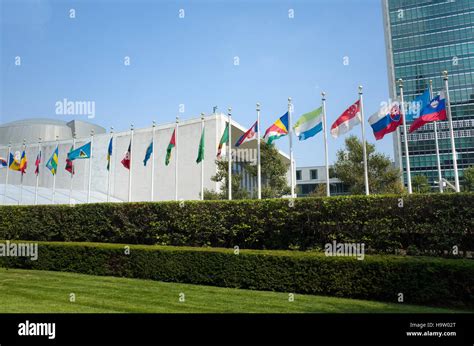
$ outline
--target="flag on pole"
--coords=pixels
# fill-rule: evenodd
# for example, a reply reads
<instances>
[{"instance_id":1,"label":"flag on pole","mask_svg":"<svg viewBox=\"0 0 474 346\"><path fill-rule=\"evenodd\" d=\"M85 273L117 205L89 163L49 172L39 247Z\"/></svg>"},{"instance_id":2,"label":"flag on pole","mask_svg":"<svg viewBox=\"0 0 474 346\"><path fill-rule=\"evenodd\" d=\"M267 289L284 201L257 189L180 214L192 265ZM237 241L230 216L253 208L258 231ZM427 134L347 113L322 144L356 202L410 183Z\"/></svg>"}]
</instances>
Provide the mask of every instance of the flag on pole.
<instances>
[{"instance_id":1,"label":"flag on pole","mask_svg":"<svg viewBox=\"0 0 474 346\"><path fill-rule=\"evenodd\" d=\"M0 158L0 168L6 168L8 165L7 160L5 158L1 157Z\"/></svg>"},{"instance_id":2,"label":"flag on pole","mask_svg":"<svg viewBox=\"0 0 474 346\"><path fill-rule=\"evenodd\" d=\"M20 170L22 175L26 173L27 165L27 159L25 150L24 149L21 156L20 165Z\"/></svg>"},{"instance_id":3,"label":"flag on pole","mask_svg":"<svg viewBox=\"0 0 474 346\"><path fill-rule=\"evenodd\" d=\"M341 116L340 115L332 125L330 131L332 136L335 138L350 131L353 127L361 123L360 100L358 100L344 111Z\"/></svg>"},{"instance_id":4,"label":"flag on pole","mask_svg":"<svg viewBox=\"0 0 474 346\"><path fill-rule=\"evenodd\" d=\"M165 159L165 164L168 165L170 161L172 149L176 146L176 142L175 135L176 129L175 129L172 134L172 136L170 140L169 144L167 148L166 158Z\"/></svg>"},{"instance_id":5,"label":"flag on pole","mask_svg":"<svg viewBox=\"0 0 474 346\"><path fill-rule=\"evenodd\" d=\"M420 116L410 125L409 133L413 132L427 123L435 121L447 120L446 113L446 101L445 96L443 91L439 95L432 99L430 103L421 111Z\"/></svg>"},{"instance_id":6,"label":"flag on pole","mask_svg":"<svg viewBox=\"0 0 474 346\"><path fill-rule=\"evenodd\" d=\"M411 121L412 121L420 116L421 112L430 102L430 91L428 87L423 93L417 97L412 101L407 103L407 108L405 116L407 123Z\"/></svg>"},{"instance_id":7,"label":"flag on pole","mask_svg":"<svg viewBox=\"0 0 474 346\"><path fill-rule=\"evenodd\" d=\"M54 175L56 175L57 171L58 163L58 146L57 146L49 160L47 161L46 166L51 172Z\"/></svg>"},{"instance_id":8,"label":"flag on pole","mask_svg":"<svg viewBox=\"0 0 474 346\"><path fill-rule=\"evenodd\" d=\"M13 153L10 153L9 164L9 169L16 171L20 171L20 163L21 161L20 156L20 152L16 151L14 156Z\"/></svg>"},{"instance_id":9,"label":"flag on pole","mask_svg":"<svg viewBox=\"0 0 474 346\"><path fill-rule=\"evenodd\" d=\"M322 106L310 112L305 114L300 117L293 127L294 130L300 141L302 141L314 136L318 133L321 132L323 127L322 122Z\"/></svg>"},{"instance_id":10,"label":"flag on pole","mask_svg":"<svg viewBox=\"0 0 474 346\"><path fill-rule=\"evenodd\" d=\"M121 161L122 165L126 168L130 170L130 166L131 152L131 140L127 151L124 157Z\"/></svg>"},{"instance_id":11,"label":"flag on pole","mask_svg":"<svg viewBox=\"0 0 474 346\"><path fill-rule=\"evenodd\" d=\"M226 127L223 133L220 141L218 146L217 157L217 158L221 158L221 156L223 145L228 143L229 135L229 123L227 123Z\"/></svg>"},{"instance_id":12,"label":"flag on pole","mask_svg":"<svg viewBox=\"0 0 474 346\"><path fill-rule=\"evenodd\" d=\"M35 163L35 172L34 172L37 177L39 174L39 169L41 161L41 150L37 155L37 157Z\"/></svg>"},{"instance_id":13,"label":"flag on pole","mask_svg":"<svg viewBox=\"0 0 474 346\"><path fill-rule=\"evenodd\" d=\"M74 175L75 171L74 170L73 162L69 157L69 155L68 155L66 159L66 163L65 170L69 172L72 175ZM74 146L71 146L69 154L74 151Z\"/></svg>"},{"instance_id":14,"label":"flag on pole","mask_svg":"<svg viewBox=\"0 0 474 346\"><path fill-rule=\"evenodd\" d=\"M147 163L147 162L150 158L152 153L153 153L153 139L147 148L145 157L143 162L144 164L145 167Z\"/></svg>"},{"instance_id":15,"label":"flag on pole","mask_svg":"<svg viewBox=\"0 0 474 346\"><path fill-rule=\"evenodd\" d=\"M113 147L113 138L110 138L109 145L108 144L107 161L107 169L109 172L110 168L111 159Z\"/></svg>"},{"instance_id":16,"label":"flag on pole","mask_svg":"<svg viewBox=\"0 0 474 346\"><path fill-rule=\"evenodd\" d=\"M199 163L204 160L205 142L205 129L203 128L199 145L198 151L198 155L196 161L196 163Z\"/></svg>"},{"instance_id":17,"label":"flag on pole","mask_svg":"<svg viewBox=\"0 0 474 346\"><path fill-rule=\"evenodd\" d=\"M387 134L392 132L396 130L398 126L402 124L403 120L400 111L400 105L398 101L395 101L390 104L386 104L381 107L379 111L373 114L368 120L373 130L376 140L380 140Z\"/></svg>"},{"instance_id":18,"label":"flag on pole","mask_svg":"<svg viewBox=\"0 0 474 346\"><path fill-rule=\"evenodd\" d=\"M235 144L235 147L239 147L242 144L253 140L257 140L258 126L258 122L255 122L237 141Z\"/></svg>"},{"instance_id":19,"label":"flag on pole","mask_svg":"<svg viewBox=\"0 0 474 346\"><path fill-rule=\"evenodd\" d=\"M72 161L76 159L89 159L91 156L91 142L89 142L84 145L72 151L71 151L67 154L67 158Z\"/></svg>"},{"instance_id":20,"label":"flag on pole","mask_svg":"<svg viewBox=\"0 0 474 346\"><path fill-rule=\"evenodd\" d=\"M263 138L268 144L272 144L273 141L280 138L281 137L286 135L290 132L288 131L289 127L289 116L287 111L286 113L267 129L263 137Z\"/></svg>"}]
</instances>

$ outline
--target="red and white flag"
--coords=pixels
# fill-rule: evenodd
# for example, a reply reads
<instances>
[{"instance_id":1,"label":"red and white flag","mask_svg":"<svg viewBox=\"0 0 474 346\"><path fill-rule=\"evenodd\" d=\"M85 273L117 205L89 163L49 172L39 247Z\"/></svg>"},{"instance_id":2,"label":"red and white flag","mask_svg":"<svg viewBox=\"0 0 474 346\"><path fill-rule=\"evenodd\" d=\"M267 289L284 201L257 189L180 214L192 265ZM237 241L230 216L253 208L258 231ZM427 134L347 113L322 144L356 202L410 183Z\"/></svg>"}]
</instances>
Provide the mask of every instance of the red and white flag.
<instances>
[{"instance_id":1,"label":"red and white flag","mask_svg":"<svg viewBox=\"0 0 474 346\"><path fill-rule=\"evenodd\" d=\"M360 100L358 100L343 112L341 116L332 124L330 132L333 137L336 138L340 135L344 134L348 132L355 126L361 123Z\"/></svg>"},{"instance_id":2,"label":"red and white flag","mask_svg":"<svg viewBox=\"0 0 474 346\"><path fill-rule=\"evenodd\" d=\"M124 156L124 157L121 161L122 165L126 168L130 170L130 166L131 150L131 141L128 148L128 149Z\"/></svg>"}]
</instances>

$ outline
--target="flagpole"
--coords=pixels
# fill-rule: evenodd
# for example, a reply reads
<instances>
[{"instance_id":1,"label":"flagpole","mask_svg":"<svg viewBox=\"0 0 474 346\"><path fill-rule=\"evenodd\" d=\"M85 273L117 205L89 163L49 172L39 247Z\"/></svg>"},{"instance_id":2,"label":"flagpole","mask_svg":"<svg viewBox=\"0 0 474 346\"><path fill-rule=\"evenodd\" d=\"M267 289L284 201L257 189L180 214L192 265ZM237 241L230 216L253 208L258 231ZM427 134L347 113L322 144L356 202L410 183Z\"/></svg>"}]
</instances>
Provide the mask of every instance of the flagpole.
<instances>
[{"instance_id":1,"label":"flagpole","mask_svg":"<svg viewBox=\"0 0 474 346\"><path fill-rule=\"evenodd\" d=\"M91 193L91 188L92 164L93 146L93 141L94 131L92 128L91 133L91 145L89 161L89 169L88 188L87 199L87 203L90 203Z\"/></svg>"},{"instance_id":2,"label":"flagpole","mask_svg":"<svg viewBox=\"0 0 474 346\"><path fill-rule=\"evenodd\" d=\"M109 159L108 179L107 182L107 202L111 201L110 200L110 185L111 177L112 159L112 154ZM112 148L113 148L113 127L111 127L111 132L110 130L111 136L110 140L112 140ZM113 153L113 149L112 149L112 153ZM108 151L108 148L107 149Z\"/></svg>"},{"instance_id":3,"label":"flagpole","mask_svg":"<svg viewBox=\"0 0 474 346\"><path fill-rule=\"evenodd\" d=\"M175 144L176 152L175 171L175 201L179 200L178 199L178 142L179 122L179 116L176 116L175 135Z\"/></svg>"},{"instance_id":4,"label":"flagpole","mask_svg":"<svg viewBox=\"0 0 474 346\"><path fill-rule=\"evenodd\" d=\"M38 195L39 177L40 169L39 171L39 166L41 162L39 162L38 165L38 174L36 174L35 194L35 199L34 204L37 205ZM39 137L38 146L38 150L37 157L38 159L39 154L40 156L41 150L41 137ZM41 158L40 159L41 161Z\"/></svg>"},{"instance_id":5,"label":"flagpole","mask_svg":"<svg viewBox=\"0 0 474 346\"><path fill-rule=\"evenodd\" d=\"M438 184L440 193L443 193L443 185L441 167L440 162L439 145L438 140L437 121L433 121L434 129L435 144L436 154L437 163L438 179ZM433 97L432 84L432 80L430 80L429 83L429 87L430 101Z\"/></svg>"},{"instance_id":6,"label":"flagpole","mask_svg":"<svg viewBox=\"0 0 474 346\"><path fill-rule=\"evenodd\" d=\"M447 106L448 122L449 126L450 136L452 151L453 165L455 181L455 186L456 192L460 192L459 178L458 174L456 146L455 145L453 126L451 110L450 104L450 100L448 82L448 71L443 71L443 77L445 84Z\"/></svg>"},{"instance_id":7,"label":"flagpole","mask_svg":"<svg viewBox=\"0 0 474 346\"><path fill-rule=\"evenodd\" d=\"M326 118L326 103L325 92L321 92L322 100L322 105L323 109L322 116L323 123L324 139L325 160L326 176L326 194L329 198L330 194L329 171L328 147L327 142L327 134L326 127L327 129Z\"/></svg>"},{"instance_id":8,"label":"flagpole","mask_svg":"<svg viewBox=\"0 0 474 346\"><path fill-rule=\"evenodd\" d=\"M22 203L23 191L23 171L21 171L21 177L20 188L20 192L19 205L23 204ZM24 151L26 157L26 139L23 139L22 152L22 153L21 157L22 157ZM21 162L22 158L21 158L20 159L20 164L21 166Z\"/></svg>"},{"instance_id":9,"label":"flagpole","mask_svg":"<svg viewBox=\"0 0 474 346\"><path fill-rule=\"evenodd\" d=\"M53 183L52 200L52 204L55 204L55 194L56 176L57 173L58 167L56 167L56 170L53 176ZM56 139L57 149L58 147L58 141L59 137L57 136L56 135ZM59 167L59 148L58 150L58 165ZM53 154L54 156L54 151ZM55 148L54 150L56 150Z\"/></svg>"},{"instance_id":10,"label":"flagpole","mask_svg":"<svg viewBox=\"0 0 474 346\"><path fill-rule=\"evenodd\" d=\"M129 189L128 202L131 202L132 200L132 156L133 144L133 140L134 128L132 123L131 126L131 135L130 144L129 163Z\"/></svg>"},{"instance_id":11,"label":"flagpole","mask_svg":"<svg viewBox=\"0 0 474 346\"><path fill-rule=\"evenodd\" d=\"M364 172L364 176L365 194L368 195L370 194L369 189L368 171L367 154L366 146L365 133L365 124L363 108L363 93L362 91L363 87L359 85L359 98L360 108L361 118L362 140L363 156Z\"/></svg>"},{"instance_id":12,"label":"flagpole","mask_svg":"<svg viewBox=\"0 0 474 346\"><path fill-rule=\"evenodd\" d=\"M404 139L405 153L406 164L407 178L408 193L411 194L412 192L411 174L410 165L409 155L408 142L408 136L406 122L406 116L404 100L403 87L403 81L404 80L400 79L398 81L399 85L401 102L401 106L400 109L402 114L403 126Z\"/></svg>"},{"instance_id":13,"label":"flagpole","mask_svg":"<svg viewBox=\"0 0 474 346\"><path fill-rule=\"evenodd\" d=\"M291 97L288 97L288 131L289 139L290 161L290 173L291 181L291 197L294 198L295 196L295 192L294 161L293 155L292 136L292 105L291 101L292 101Z\"/></svg>"},{"instance_id":14,"label":"flagpole","mask_svg":"<svg viewBox=\"0 0 474 346\"><path fill-rule=\"evenodd\" d=\"M8 146L7 163L6 180L4 188L3 204L7 203L6 202L6 198L8 181L10 166L11 145L11 142L9 142Z\"/></svg>"},{"instance_id":15,"label":"flagpole","mask_svg":"<svg viewBox=\"0 0 474 346\"><path fill-rule=\"evenodd\" d=\"M260 145L261 147L260 138L260 102L255 105L257 106L256 111L257 109L257 160L258 164L257 169L257 179L258 195L258 199L262 199L261 192L261 150Z\"/></svg>"},{"instance_id":16,"label":"flagpole","mask_svg":"<svg viewBox=\"0 0 474 346\"><path fill-rule=\"evenodd\" d=\"M232 109L230 106L228 109L229 132L228 130L229 135L228 140L228 187L228 199L232 201L232 162L231 141L231 121L232 117L231 113Z\"/></svg>"},{"instance_id":17,"label":"flagpole","mask_svg":"<svg viewBox=\"0 0 474 346\"><path fill-rule=\"evenodd\" d=\"M151 200L153 203L154 199L154 182L155 162L155 148L154 141L156 124L155 121L153 121L152 126L152 143L151 170Z\"/></svg>"},{"instance_id":18,"label":"flagpole","mask_svg":"<svg viewBox=\"0 0 474 346\"><path fill-rule=\"evenodd\" d=\"M69 203L71 206L72 202L72 192L73 186L74 168L74 164L72 160L71 162L71 173L70 171L71 177L70 184L69 199ZM76 133L74 132L73 134L72 147L74 151L75 145Z\"/></svg>"}]
</instances>

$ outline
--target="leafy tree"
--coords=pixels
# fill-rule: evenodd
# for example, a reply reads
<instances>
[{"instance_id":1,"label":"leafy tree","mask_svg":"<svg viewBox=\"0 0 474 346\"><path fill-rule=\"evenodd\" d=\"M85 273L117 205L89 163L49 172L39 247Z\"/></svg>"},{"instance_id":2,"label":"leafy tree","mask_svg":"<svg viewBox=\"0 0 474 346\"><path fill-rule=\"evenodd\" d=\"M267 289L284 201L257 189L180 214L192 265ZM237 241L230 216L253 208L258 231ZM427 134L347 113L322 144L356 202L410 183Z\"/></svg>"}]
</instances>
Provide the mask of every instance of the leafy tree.
<instances>
[{"instance_id":1,"label":"leafy tree","mask_svg":"<svg viewBox=\"0 0 474 346\"><path fill-rule=\"evenodd\" d=\"M213 181L222 183L220 189L220 193L211 196L209 193L205 194L205 198L206 200L206 194L209 199L223 199L228 199L228 159L222 159L220 160L216 160L215 162L217 166L217 171L216 175L212 176L211 179ZM249 195L247 191L241 188L241 183L242 175L237 173L232 172L232 199L245 199L249 197Z\"/></svg>"},{"instance_id":2,"label":"leafy tree","mask_svg":"<svg viewBox=\"0 0 474 346\"><path fill-rule=\"evenodd\" d=\"M466 191L474 191L474 166L470 166L472 167L469 167L463 171L463 175L464 179L463 184L463 189Z\"/></svg>"},{"instance_id":3,"label":"leafy tree","mask_svg":"<svg viewBox=\"0 0 474 346\"><path fill-rule=\"evenodd\" d=\"M431 191L431 187L429 183L428 178L424 175L417 175L412 178L412 186L413 192L420 193L426 193Z\"/></svg>"},{"instance_id":4,"label":"leafy tree","mask_svg":"<svg viewBox=\"0 0 474 346\"><path fill-rule=\"evenodd\" d=\"M308 197L326 197L327 195L326 187L326 183L321 183L323 184L318 184L312 192L308 194Z\"/></svg>"},{"instance_id":5,"label":"leafy tree","mask_svg":"<svg viewBox=\"0 0 474 346\"><path fill-rule=\"evenodd\" d=\"M345 141L345 150L339 150L337 153L337 160L334 166L334 171L338 178L344 183L349 186L349 189L352 194L363 194L365 190L364 179L363 150L362 142L355 136L348 136ZM404 190L401 182L399 169L393 166L391 160L385 154L375 152L375 145L367 143L367 156L368 168L369 188L371 194L390 193L400 193Z\"/></svg>"}]
</instances>

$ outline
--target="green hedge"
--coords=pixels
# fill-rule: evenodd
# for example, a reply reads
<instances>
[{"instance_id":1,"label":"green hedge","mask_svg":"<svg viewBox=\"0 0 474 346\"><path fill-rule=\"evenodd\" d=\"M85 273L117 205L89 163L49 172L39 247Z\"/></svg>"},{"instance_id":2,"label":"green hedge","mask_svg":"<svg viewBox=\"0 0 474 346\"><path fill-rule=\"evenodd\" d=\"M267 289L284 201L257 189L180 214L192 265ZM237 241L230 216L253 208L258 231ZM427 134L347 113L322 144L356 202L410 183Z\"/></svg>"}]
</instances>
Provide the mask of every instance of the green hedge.
<instances>
[{"instance_id":1,"label":"green hedge","mask_svg":"<svg viewBox=\"0 0 474 346\"><path fill-rule=\"evenodd\" d=\"M445 259L429 257L420 257L381 255L366 256L363 261L350 257L327 257L322 254L294 251L242 250L236 255L232 249L165 247L157 246L131 245L129 255L125 254L125 245L115 244L71 243L40 242L38 261L16 257L0 257L0 266L31 269L75 272L96 275L105 275L227 287L356 298L397 302L398 294L403 293L405 303L474 308L474 261L465 259Z\"/></svg>"},{"instance_id":2,"label":"green hedge","mask_svg":"<svg viewBox=\"0 0 474 346\"><path fill-rule=\"evenodd\" d=\"M320 198L299 198L291 202L285 199L232 201L191 201L179 202L95 204L68 206L64 205L48 206L0 206L0 238L45 241L77 241L143 244L152 245L234 247L253 249L317 249L334 240L341 242L365 242L367 252L392 253L399 249L441 252L456 246L461 250L474 250L474 193L458 193L454 194L416 194L409 196L359 196ZM403 207L399 207L399 198L403 198Z\"/></svg>"}]
</instances>

